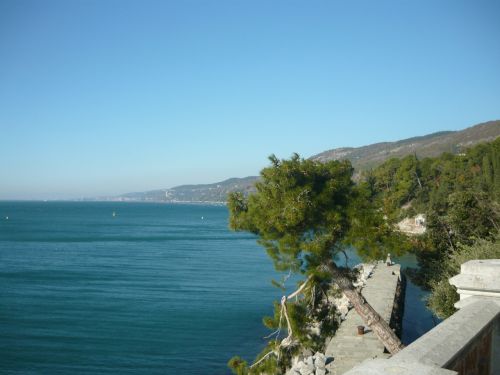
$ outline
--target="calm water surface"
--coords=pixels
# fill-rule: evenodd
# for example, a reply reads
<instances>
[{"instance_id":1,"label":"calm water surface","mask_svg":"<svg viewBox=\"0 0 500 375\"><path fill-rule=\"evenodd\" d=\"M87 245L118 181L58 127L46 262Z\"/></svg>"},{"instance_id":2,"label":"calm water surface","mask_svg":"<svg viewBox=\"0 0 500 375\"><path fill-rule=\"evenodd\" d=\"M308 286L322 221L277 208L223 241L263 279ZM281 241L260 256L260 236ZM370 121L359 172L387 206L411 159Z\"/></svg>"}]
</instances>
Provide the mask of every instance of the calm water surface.
<instances>
[{"instance_id":1,"label":"calm water surface","mask_svg":"<svg viewBox=\"0 0 500 375\"><path fill-rule=\"evenodd\" d=\"M251 360L262 349L267 332L261 322L263 316L272 312L272 301L279 298L282 293L269 283L276 275L268 258L251 235L231 232L227 229L227 208L219 206L118 203L27 202L0 202L0 374L228 374L226 363L235 353ZM435 325L421 300L424 293L410 283L407 290L403 341L410 342Z\"/></svg>"}]
</instances>

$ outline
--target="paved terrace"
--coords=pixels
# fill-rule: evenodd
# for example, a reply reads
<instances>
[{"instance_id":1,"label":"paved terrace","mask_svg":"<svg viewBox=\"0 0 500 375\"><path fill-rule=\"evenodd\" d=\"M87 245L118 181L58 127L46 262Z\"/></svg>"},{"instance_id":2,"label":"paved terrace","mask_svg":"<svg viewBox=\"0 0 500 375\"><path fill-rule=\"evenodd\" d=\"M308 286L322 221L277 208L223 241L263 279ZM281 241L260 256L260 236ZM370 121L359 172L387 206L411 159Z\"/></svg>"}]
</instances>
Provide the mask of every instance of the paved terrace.
<instances>
[{"instance_id":1,"label":"paved terrace","mask_svg":"<svg viewBox=\"0 0 500 375\"><path fill-rule=\"evenodd\" d=\"M500 259L490 259L488 260L472 260L462 264L460 274L450 279L450 283L456 287L461 299L455 305L459 310L430 331L402 350L389 359L383 359L367 360L346 373L345 375L486 375L500 375Z\"/></svg>"},{"instance_id":2,"label":"paved terrace","mask_svg":"<svg viewBox=\"0 0 500 375\"><path fill-rule=\"evenodd\" d=\"M378 339L374 333L367 329L365 335L357 335L357 326L365 325L354 309L351 309L337 331L335 335L327 346L326 352L326 356L335 358L327 367L331 374L339 375L344 373L367 359L380 358L388 358L389 354L384 352L384 346ZM395 264L389 267L385 263L379 262L374 269L372 275L367 281L366 286L362 289L362 294L365 298L388 324L391 319L397 287L400 280L400 264Z\"/></svg>"}]
</instances>

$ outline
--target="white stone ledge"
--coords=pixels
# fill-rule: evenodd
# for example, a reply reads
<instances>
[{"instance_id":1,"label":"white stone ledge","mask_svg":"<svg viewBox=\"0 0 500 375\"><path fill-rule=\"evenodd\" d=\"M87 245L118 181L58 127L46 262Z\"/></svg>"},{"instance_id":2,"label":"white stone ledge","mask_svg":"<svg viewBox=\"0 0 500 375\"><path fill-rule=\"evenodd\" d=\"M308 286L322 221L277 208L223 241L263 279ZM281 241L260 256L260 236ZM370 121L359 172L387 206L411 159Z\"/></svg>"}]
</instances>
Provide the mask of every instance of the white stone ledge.
<instances>
[{"instance_id":1,"label":"white stone ledge","mask_svg":"<svg viewBox=\"0 0 500 375\"><path fill-rule=\"evenodd\" d=\"M500 259L483 259L479 260L471 260L466 262L461 265L461 274L484 275L498 275L498 271L500 268Z\"/></svg>"},{"instance_id":2,"label":"white stone ledge","mask_svg":"<svg viewBox=\"0 0 500 375\"><path fill-rule=\"evenodd\" d=\"M497 364L500 350L500 258L491 260L475 260L464 263L461 267L461 274L450 279L450 283L456 286L461 299L456 305L460 310L404 349L389 359L371 360L366 361L344 374L346 375L449 375L458 373L444 368L453 366L487 333L491 330L493 335L492 340L492 373L500 373L500 363Z\"/></svg>"},{"instance_id":3,"label":"white stone ledge","mask_svg":"<svg viewBox=\"0 0 500 375\"><path fill-rule=\"evenodd\" d=\"M489 260L471 260L461 265L461 273L458 275L451 278L449 283L456 287L460 297L460 301L455 304L455 307L462 308L470 302L464 302L472 296L480 296L490 298L500 298L500 259L491 259Z\"/></svg>"},{"instance_id":4,"label":"white stone ledge","mask_svg":"<svg viewBox=\"0 0 500 375\"><path fill-rule=\"evenodd\" d=\"M500 319L500 304L495 301L487 300L477 297L473 297L473 301L411 344L391 358L398 360L410 362L417 362L433 366L446 367L458 359L461 355L475 339L483 335L486 330L491 328L494 324L498 324L498 319Z\"/></svg>"},{"instance_id":5,"label":"white stone ledge","mask_svg":"<svg viewBox=\"0 0 500 375\"><path fill-rule=\"evenodd\" d=\"M500 293L500 282L499 278L492 275L473 275L461 274L453 277L449 280L451 284L457 287L457 289L462 289L465 291L470 290L472 295L475 292L479 292Z\"/></svg>"},{"instance_id":6,"label":"white stone ledge","mask_svg":"<svg viewBox=\"0 0 500 375\"><path fill-rule=\"evenodd\" d=\"M407 362L395 361L391 359L375 359L366 361L343 374L346 375L456 375L458 374L454 371L426 365L416 362Z\"/></svg>"}]
</instances>

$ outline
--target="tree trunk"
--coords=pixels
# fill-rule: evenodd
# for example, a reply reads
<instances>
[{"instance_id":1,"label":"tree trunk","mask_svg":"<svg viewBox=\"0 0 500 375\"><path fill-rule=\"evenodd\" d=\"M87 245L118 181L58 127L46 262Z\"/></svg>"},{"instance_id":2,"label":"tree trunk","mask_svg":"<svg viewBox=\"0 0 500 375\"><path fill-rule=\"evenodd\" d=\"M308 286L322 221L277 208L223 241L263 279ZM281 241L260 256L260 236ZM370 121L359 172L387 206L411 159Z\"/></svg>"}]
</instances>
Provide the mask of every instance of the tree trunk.
<instances>
[{"instance_id":1,"label":"tree trunk","mask_svg":"<svg viewBox=\"0 0 500 375\"><path fill-rule=\"evenodd\" d=\"M356 289L349 278L333 263L330 268L334 276L335 282L343 293L353 305L356 311L365 323L376 335L390 353L395 354L405 347L392 329L391 329L389 325L373 308Z\"/></svg>"}]
</instances>

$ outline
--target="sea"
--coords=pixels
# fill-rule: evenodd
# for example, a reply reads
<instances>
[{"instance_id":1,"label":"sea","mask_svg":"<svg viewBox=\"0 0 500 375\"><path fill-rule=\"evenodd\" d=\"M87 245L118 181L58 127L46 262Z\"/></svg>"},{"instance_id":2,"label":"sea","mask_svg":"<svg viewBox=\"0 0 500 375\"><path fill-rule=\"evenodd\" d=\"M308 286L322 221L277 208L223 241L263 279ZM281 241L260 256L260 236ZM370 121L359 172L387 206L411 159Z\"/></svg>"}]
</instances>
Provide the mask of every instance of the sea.
<instances>
[{"instance_id":1,"label":"sea","mask_svg":"<svg viewBox=\"0 0 500 375\"><path fill-rule=\"evenodd\" d=\"M268 331L262 324L262 317L273 313L272 303L284 293L272 285L271 280L283 280L287 275L276 273L270 260L252 234L229 231L227 207L221 205L140 203L119 202L0 202L0 374L228 374L227 361L236 354L250 362L265 345ZM403 342L410 343L435 325L436 320L424 305L425 292L408 281L403 322ZM408 255L398 260L405 266L415 265L414 257ZM287 288L292 291L297 279L292 277L287 280ZM354 264L360 260L351 252L350 262Z\"/></svg>"}]
</instances>

